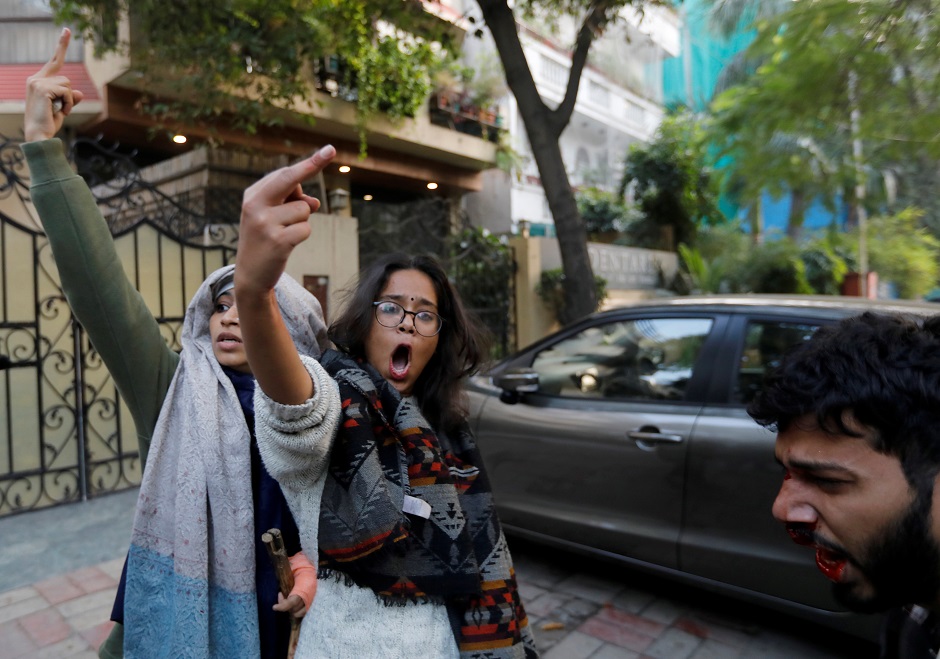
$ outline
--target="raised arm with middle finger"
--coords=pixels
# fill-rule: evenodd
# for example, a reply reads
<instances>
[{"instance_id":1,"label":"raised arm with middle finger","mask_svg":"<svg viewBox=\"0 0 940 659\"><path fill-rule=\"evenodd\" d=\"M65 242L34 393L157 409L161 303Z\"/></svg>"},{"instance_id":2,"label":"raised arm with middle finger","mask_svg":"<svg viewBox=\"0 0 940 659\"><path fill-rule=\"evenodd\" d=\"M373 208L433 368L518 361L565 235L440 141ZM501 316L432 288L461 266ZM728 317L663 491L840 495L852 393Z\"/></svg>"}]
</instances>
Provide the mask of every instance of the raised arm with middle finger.
<instances>
[{"instance_id":1,"label":"raised arm with middle finger","mask_svg":"<svg viewBox=\"0 0 940 659\"><path fill-rule=\"evenodd\" d=\"M323 169L336 154L333 146L325 146L307 159L271 173L247 189L244 195L235 272L235 295L246 354L253 373L261 389L274 401L285 404L300 404L312 397L314 391L310 375L304 367L283 321L274 293L274 287L285 269L288 258L295 246L310 237L309 216L319 208L319 201L303 193L299 184Z\"/></svg>"},{"instance_id":2,"label":"raised arm with middle finger","mask_svg":"<svg viewBox=\"0 0 940 659\"><path fill-rule=\"evenodd\" d=\"M63 28L55 52L49 61L36 73L27 79L27 94L24 118L24 135L27 142L53 138L61 128L65 118L84 97L80 90L72 89L70 80L59 73L64 63L72 32L67 28ZM57 99L62 107L56 110Z\"/></svg>"}]
</instances>

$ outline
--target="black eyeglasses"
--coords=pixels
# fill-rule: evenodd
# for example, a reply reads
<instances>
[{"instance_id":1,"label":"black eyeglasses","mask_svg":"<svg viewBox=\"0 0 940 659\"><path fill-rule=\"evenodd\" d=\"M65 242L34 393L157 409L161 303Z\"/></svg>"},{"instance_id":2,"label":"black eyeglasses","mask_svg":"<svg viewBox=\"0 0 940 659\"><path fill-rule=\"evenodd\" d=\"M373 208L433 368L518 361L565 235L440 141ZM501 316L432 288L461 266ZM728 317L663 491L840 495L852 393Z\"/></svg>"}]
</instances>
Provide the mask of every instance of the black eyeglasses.
<instances>
[{"instance_id":1,"label":"black eyeglasses","mask_svg":"<svg viewBox=\"0 0 940 659\"><path fill-rule=\"evenodd\" d=\"M418 334L427 337L434 337L442 328L443 320L437 313L426 310L415 312L405 310L400 304L392 301L385 300L373 302L376 320L383 326L393 328L399 326L407 313L412 316L415 329Z\"/></svg>"}]
</instances>

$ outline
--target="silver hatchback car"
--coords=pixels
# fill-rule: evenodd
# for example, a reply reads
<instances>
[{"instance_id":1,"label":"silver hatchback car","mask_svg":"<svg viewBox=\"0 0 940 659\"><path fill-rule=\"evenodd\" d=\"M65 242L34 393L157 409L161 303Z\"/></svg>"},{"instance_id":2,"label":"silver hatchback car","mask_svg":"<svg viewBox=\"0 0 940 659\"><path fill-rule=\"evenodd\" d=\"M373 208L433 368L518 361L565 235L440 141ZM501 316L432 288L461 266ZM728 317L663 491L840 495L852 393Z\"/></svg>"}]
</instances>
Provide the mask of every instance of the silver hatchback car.
<instances>
[{"instance_id":1,"label":"silver hatchback car","mask_svg":"<svg viewBox=\"0 0 940 659\"><path fill-rule=\"evenodd\" d=\"M940 311L934 304L852 298L748 295L668 298L594 314L559 331L508 358L470 382L471 421L491 478L501 520L510 533L619 561L799 615L874 640L881 618L848 614L831 596L829 583L817 570L811 553L795 545L770 511L784 474L774 459L774 434L753 422L745 408L760 388L763 376L789 346L808 338L819 327L868 310L926 316Z\"/></svg>"}]
</instances>

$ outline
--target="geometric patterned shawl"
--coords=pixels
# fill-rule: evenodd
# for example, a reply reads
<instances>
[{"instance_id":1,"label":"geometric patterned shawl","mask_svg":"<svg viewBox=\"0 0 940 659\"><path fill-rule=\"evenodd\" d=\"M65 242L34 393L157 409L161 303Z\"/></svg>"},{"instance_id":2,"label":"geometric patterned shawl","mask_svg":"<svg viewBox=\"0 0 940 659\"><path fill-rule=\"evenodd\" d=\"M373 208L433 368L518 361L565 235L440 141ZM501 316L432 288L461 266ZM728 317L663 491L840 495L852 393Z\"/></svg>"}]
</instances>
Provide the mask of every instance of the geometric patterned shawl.
<instances>
[{"instance_id":1,"label":"geometric patterned shawl","mask_svg":"<svg viewBox=\"0 0 940 659\"><path fill-rule=\"evenodd\" d=\"M157 422L139 495L128 560L124 626L124 648L127 659L139 657L255 659L260 652L255 584L255 546L251 479L250 434L236 392L214 355L209 332L209 316L215 311L210 287L233 268L229 266L213 273L202 285L187 308L181 339L182 354ZM299 284L285 275L276 287L279 306L298 349L304 354L319 355L319 341L326 337L319 302Z\"/></svg>"},{"instance_id":2,"label":"geometric patterned shawl","mask_svg":"<svg viewBox=\"0 0 940 659\"><path fill-rule=\"evenodd\" d=\"M403 398L372 366L330 349L320 359L323 366L338 383L343 413L340 431L333 445L321 506L318 541L321 577L344 578L372 590L388 604L434 601L447 604L455 636L463 659L531 659L538 656L517 589L511 558L497 516L480 455L468 426L451 438L432 430L412 398Z\"/></svg>"}]
</instances>

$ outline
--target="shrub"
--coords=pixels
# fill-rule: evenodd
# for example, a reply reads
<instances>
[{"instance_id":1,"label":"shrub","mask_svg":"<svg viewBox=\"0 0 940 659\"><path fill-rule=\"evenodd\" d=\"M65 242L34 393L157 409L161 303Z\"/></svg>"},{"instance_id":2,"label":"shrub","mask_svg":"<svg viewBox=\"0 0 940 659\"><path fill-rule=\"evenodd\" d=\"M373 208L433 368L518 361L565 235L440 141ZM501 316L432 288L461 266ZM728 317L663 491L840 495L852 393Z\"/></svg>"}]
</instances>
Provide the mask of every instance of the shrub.
<instances>
[{"instance_id":1,"label":"shrub","mask_svg":"<svg viewBox=\"0 0 940 659\"><path fill-rule=\"evenodd\" d=\"M568 316L564 302L564 291L565 275L561 268L543 271L540 276L540 280L536 287L536 292L540 298L551 310L555 318L563 326L576 319ZM607 281L602 277L595 275L595 291L597 302L597 306L595 310L599 309L602 303L607 298Z\"/></svg>"}]
</instances>

